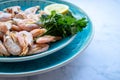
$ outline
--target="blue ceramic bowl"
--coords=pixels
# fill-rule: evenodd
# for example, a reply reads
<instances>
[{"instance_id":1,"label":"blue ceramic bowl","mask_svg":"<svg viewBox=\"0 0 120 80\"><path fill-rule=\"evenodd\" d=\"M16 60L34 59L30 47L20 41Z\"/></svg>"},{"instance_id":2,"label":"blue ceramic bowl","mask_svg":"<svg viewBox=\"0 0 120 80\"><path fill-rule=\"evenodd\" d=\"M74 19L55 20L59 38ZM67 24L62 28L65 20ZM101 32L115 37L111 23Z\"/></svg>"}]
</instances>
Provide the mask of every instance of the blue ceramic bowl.
<instances>
[{"instance_id":1,"label":"blue ceramic bowl","mask_svg":"<svg viewBox=\"0 0 120 80\"><path fill-rule=\"evenodd\" d=\"M50 0L57 3L63 3L70 6L71 11L77 16L75 17L86 17L88 21L88 25L87 26L83 31L78 33L75 37L73 41L68 45L62 49L50 55L40 58L33 60L18 62L10 62L12 63L6 62L0 62L0 76L8 77L9 75L9 77L13 76L14 77L23 76L27 76L43 73L48 71L53 70L64 65L72 60L76 57L88 46L91 41L93 37L94 32L93 29L92 23L90 19L84 11L76 6L68 2L63 1L59 0ZM21 3L22 1L24 6L27 3L26 2L26 1L33 4L32 5L43 3L41 2L46 3L41 5L43 5L48 4L44 0L20 0L20 2L16 2L14 5L16 4L17 5L16 3ZM52 3L50 1L46 1L48 2ZM25 1L25 3L24 5L24 1ZM32 4L28 4L30 5Z\"/></svg>"},{"instance_id":2,"label":"blue ceramic bowl","mask_svg":"<svg viewBox=\"0 0 120 80\"><path fill-rule=\"evenodd\" d=\"M24 61L40 58L46 56L55 52L63 48L71 42L75 37L76 36L70 36L68 37L67 37L57 42L51 44L49 49L47 51L40 53L38 53L34 55L19 57L0 57L0 62L15 62ZM18 6L16 5L21 6L22 11L23 10L30 7L38 5L43 9L44 9L44 7L50 4L54 3L55 2L40 0L8 0L10 1L6 0L8 1L1 1L0 6L0 10L1 12L4 8L12 6Z\"/></svg>"}]
</instances>

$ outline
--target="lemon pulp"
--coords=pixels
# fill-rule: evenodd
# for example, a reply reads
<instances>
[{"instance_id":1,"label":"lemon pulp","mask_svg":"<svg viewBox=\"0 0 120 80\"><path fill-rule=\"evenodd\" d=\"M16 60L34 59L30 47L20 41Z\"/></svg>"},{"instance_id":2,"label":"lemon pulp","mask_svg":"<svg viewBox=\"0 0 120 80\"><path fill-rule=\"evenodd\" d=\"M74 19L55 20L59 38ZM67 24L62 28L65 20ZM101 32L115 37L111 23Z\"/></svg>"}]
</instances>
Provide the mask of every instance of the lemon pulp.
<instances>
[{"instance_id":1,"label":"lemon pulp","mask_svg":"<svg viewBox=\"0 0 120 80\"><path fill-rule=\"evenodd\" d=\"M59 13L64 14L68 12L69 8L70 7L64 4L51 4L47 6L44 8L44 10L47 14L51 14L51 11L56 11L56 13Z\"/></svg>"}]
</instances>

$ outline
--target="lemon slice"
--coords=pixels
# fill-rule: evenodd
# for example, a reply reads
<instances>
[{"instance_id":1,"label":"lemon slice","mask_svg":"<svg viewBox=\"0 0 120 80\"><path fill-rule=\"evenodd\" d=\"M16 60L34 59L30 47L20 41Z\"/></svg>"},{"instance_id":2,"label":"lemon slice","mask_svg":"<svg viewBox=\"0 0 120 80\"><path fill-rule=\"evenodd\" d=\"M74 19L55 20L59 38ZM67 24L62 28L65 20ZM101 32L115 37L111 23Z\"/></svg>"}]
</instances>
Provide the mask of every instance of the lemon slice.
<instances>
[{"instance_id":1,"label":"lemon slice","mask_svg":"<svg viewBox=\"0 0 120 80\"><path fill-rule=\"evenodd\" d=\"M51 14L51 11L56 11L56 13L59 13L64 14L68 12L69 8L70 7L64 4L51 4L47 6L44 8L44 10L47 14Z\"/></svg>"}]
</instances>

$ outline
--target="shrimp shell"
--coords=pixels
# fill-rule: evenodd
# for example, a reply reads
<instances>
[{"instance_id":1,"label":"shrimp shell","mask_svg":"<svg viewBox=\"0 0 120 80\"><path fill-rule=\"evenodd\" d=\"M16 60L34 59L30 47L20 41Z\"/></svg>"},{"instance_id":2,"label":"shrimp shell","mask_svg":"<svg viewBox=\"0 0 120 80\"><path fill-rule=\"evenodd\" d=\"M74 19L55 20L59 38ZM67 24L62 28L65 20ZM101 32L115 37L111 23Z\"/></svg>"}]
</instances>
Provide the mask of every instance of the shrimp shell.
<instances>
[{"instance_id":1,"label":"shrimp shell","mask_svg":"<svg viewBox=\"0 0 120 80\"><path fill-rule=\"evenodd\" d=\"M19 12L19 13L15 15L15 18L22 19L27 19L27 15L23 12Z\"/></svg>"},{"instance_id":2,"label":"shrimp shell","mask_svg":"<svg viewBox=\"0 0 120 80\"><path fill-rule=\"evenodd\" d=\"M36 21L39 21L40 15L38 14L28 14L27 17L27 19L32 19Z\"/></svg>"},{"instance_id":3,"label":"shrimp shell","mask_svg":"<svg viewBox=\"0 0 120 80\"><path fill-rule=\"evenodd\" d=\"M0 22L0 39L3 39L4 34L6 34L11 28L11 23L9 22Z\"/></svg>"},{"instance_id":4,"label":"shrimp shell","mask_svg":"<svg viewBox=\"0 0 120 80\"><path fill-rule=\"evenodd\" d=\"M13 55L19 55L21 52L21 48L18 44L13 41L11 37L7 35L8 36L4 36L4 44L9 53Z\"/></svg>"},{"instance_id":5,"label":"shrimp shell","mask_svg":"<svg viewBox=\"0 0 120 80\"><path fill-rule=\"evenodd\" d=\"M11 30L16 31L22 31L22 29L18 26L13 24Z\"/></svg>"},{"instance_id":6,"label":"shrimp shell","mask_svg":"<svg viewBox=\"0 0 120 80\"><path fill-rule=\"evenodd\" d=\"M19 43L20 47L21 45L22 51L19 55L22 56L27 54L28 50L28 44L27 43L22 36L18 36L17 34L17 36Z\"/></svg>"},{"instance_id":7,"label":"shrimp shell","mask_svg":"<svg viewBox=\"0 0 120 80\"><path fill-rule=\"evenodd\" d=\"M26 31L20 31L18 34L23 37L24 37L25 41L30 45L34 44L33 43L33 37L31 33Z\"/></svg>"},{"instance_id":8,"label":"shrimp shell","mask_svg":"<svg viewBox=\"0 0 120 80\"><path fill-rule=\"evenodd\" d=\"M10 55L7 50L3 44L1 40L0 41L0 54L1 56L5 55L6 56L10 56Z\"/></svg>"},{"instance_id":9,"label":"shrimp shell","mask_svg":"<svg viewBox=\"0 0 120 80\"><path fill-rule=\"evenodd\" d=\"M37 41L35 42L39 44L46 43L54 42L61 39L61 37L54 36L46 35L44 36L40 37L36 40Z\"/></svg>"},{"instance_id":10,"label":"shrimp shell","mask_svg":"<svg viewBox=\"0 0 120 80\"><path fill-rule=\"evenodd\" d=\"M27 54L29 55L38 53L43 52L47 50L48 50L49 46L48 44L34 44L30 49L29 53Z\"/></svg>"},{"instance_id":11,"label":"shrimp shell","mask_svg":"<svg viewBox=\"0 0 120 80\"><path fill-rule=\"evenodd\" d=\"M33 38L31 33L26 31L21 31L17 33L17 36L19 43L22 48L22 52L21 52L20 56L22 56L26 55L29 49L29 45L30 47L33 43Z\"/></svg>"},{"instance_id":12,"label":"shrimp shell","mask_svg":"<svg viewBox=\"0 0 120 80\"><path fill-rule=\"evenodd\" d=\"M39 27L36 23L35 25L35 21L31 19L26 19L22 20L18 22L17 21L17 26L18 26L22 29L28 31L30 31L34 29L38 29Z\"/></svg>"},{"instance_id":13,"label":"shrimp shell","mask_svg":"<svg viewBox=\"0 0 120 80\"><path fill-rule=\"evenodd\" d=\"M20 11L20 6L11 6L13 7L9 7L5 9L4 10L4 11L13 15L14 17L15 14L20 12L21 10Z\"/></svg>"},{"instance_id":14,"label":"shrimp shell","mask_svg":"<svg viewBox=\"0 0 120 80\"><path fill-rule=\"evenodd\" d=\"M45 29L35 29L30 32L33 36L34 37L40 36L44 34L47 30Z\"/></svg>"},{"instance_id":15,"label":"shrimp shell","mask_svg":"<svg viewBox=\"0 0 120 80\"><path fill-rule=\"evenodd\" d=\"M8 29L9 31L11 29L12 25L11 21L6 21L8 22L4 22L4 23Z\"/></svg>"},{"instance_id":16,"label":"shrimp shell","mask_svg":"<svg viewBox=\"0 0 120 80\"><path fill-rule=\"evenodd\" d=\"M40 9L40 6L33 6L35 7L31 7L25 10L24 12L27 14L35 14L38 9Z\"/></svg>"},{"instance_id":17,"label":"shrimp shell","mask_svg":"<svg viewBox=\"0 0 120 80\"><path fill-rule=\"evenodd\" d=\"M16 31L12 32L14 31L10 32L7 32L8 35L9 33L9 35L15 43L18 43L17 35L15 35L19 32L14 32Z\"/></svg>"},{"instance_id":18,"label":"shrimp shell","mask_svg":"<svg viewBox=\"0 0 120 80\"><path fill-rule=\"evenodd\" d=\"M0 40L3 40L4 33L0 32Z\"/></svg>"},{"instance_id":19,"label":"shrimp shell","mask_svg":"<svg viewBox=\"0 0 120 80\"><path fill-rule=\"evenodd\" d=\"M12 15L8 13L1 12L0 15L0 20L1 22L8 21L12 19Z\"/></svg>"},{"instance_id":20,"label":"shrimp shell","mask_svg":"<svg viewBox=\"0 0 120 80\"><path fill-rule=\"evenodd\" d=\"M8 28L5 23L1 22L0 23L0 32L5 33L8 31Z\"/></svg>"},{"instance_id":21,"label":"shrimp shell","mask_svg":"<svg viewBox=\"0 0 120 80\"><path fill-rule=\"evenodd\" d=\"M46 12L42 10L38 12L40 13L39 14L40 16L46 14Z\"/></svg>"}]
</instances>

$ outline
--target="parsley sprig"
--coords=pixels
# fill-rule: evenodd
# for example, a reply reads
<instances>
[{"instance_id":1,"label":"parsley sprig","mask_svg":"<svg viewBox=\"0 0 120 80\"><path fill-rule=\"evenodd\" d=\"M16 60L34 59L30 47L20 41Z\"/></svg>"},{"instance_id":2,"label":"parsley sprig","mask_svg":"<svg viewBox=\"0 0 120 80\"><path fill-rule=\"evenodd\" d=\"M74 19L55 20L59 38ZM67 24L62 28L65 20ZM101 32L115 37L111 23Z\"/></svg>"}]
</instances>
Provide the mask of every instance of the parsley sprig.
<instances>
[{"instance_id":1,"label":"parsley sprig","mask_svg":"<svg viewBox=\"0 0 120 80\"><path fill-rule=\"evenodd\" d=\"M51 15L42 15L40 19L40 23L41 21L43 25L43 28L47 29L47 32L43 35L51 35L56 36L67 37L67 36L76 34L78 32L84 30L82 29L86 27L88 22L87 23L86 18L76 19L72 14L70 11L68 13L64 14L57 14L54 10L53 12L52 10Z\"/></svg>"}]
</instances>

